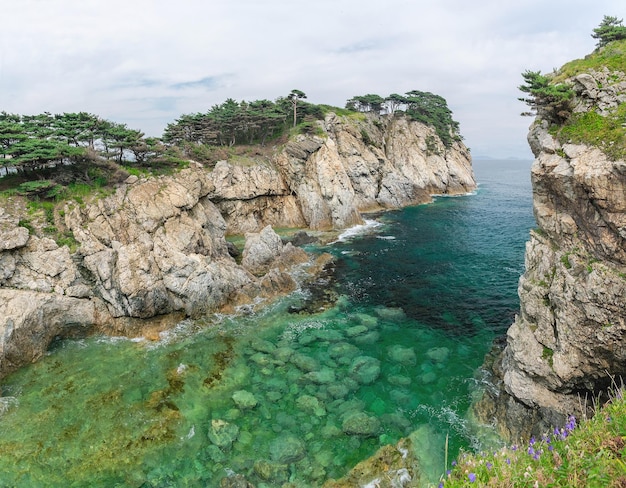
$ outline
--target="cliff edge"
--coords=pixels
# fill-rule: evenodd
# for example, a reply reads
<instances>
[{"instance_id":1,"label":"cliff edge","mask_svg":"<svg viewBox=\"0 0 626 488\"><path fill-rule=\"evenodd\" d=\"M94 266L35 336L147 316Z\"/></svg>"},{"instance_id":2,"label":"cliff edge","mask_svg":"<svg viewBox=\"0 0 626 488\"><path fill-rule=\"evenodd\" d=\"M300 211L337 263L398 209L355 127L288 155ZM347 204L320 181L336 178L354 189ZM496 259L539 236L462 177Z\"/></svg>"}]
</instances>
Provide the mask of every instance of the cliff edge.
<instances>
[{"instance_id":1,"label":"cliff edge","mask_svg":"<svg viewBox=\"0 0 626 488\"><path fill-rule=\"evenodd\" d=\"M519 282L520 312L507 334L505 347L490 366L496 387L487 391L475 407L478 418L494 424L505 438L515 440L541 434L556 426L565 424L567 416L592 414L593 401L600 401L612 382L626 375L626 310L623 305L626 294L626 163L622 157L614 157L614 145L602 140L584 143L575 137L564 137L564 132L539 116L531 126L528 141L536 158L532 167L533 205L538 228L533 231L526 246L525 263L526 270ZM563 81L573 89L573 114L565 125L571 127L588 115L612 120L626 103L626 75L604 68L578 73Z\"/></svg>"},{"instance_id":2,"label":"cliff edge","mask_svg":"<svg viewBox=\"0 0 626 488\"><path fill-rule=\"evenodd\" d=\"M95 330L109 334L130 335L145 334L146 319L159 319L158 328L173 324L183 316L193 317L219 310L231 311L241 306L250 308L296 289L303 283L296 281L294 271L304 269L311 277L330 264L329 256L313 257L289 243L284 244L271 227L291 227L321 230L345 228L362 222L361 212L428 202L432 193L464 193L476 188L468 151L461 142L445 148L431 127L400 117L339 117L331 113L320 124L316 135L299 135L277 150L271 161L238 163L220 161L212 171L196 163L172 176L129 178L112 193L88 203L69 201L56 211L55 226L75 239L76 250L59 244L21 220L18 197L11 197L0 211L0 377L42 356L54 339L85 335ZM241 260L234 259L226 239L226 234L246 234Z\"/></svg>"}]
</instances>

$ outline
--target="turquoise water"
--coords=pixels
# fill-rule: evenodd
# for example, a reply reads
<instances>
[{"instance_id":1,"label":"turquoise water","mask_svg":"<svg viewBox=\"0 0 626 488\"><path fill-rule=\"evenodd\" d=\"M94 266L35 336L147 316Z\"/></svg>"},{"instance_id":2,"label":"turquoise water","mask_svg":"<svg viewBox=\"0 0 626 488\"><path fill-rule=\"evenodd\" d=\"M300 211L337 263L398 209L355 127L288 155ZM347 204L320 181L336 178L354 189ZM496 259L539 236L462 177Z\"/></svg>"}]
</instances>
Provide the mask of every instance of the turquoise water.
<instances>
[{"instance_id":1,"label":"turquoise water","mask_svg":"<svg viewBox=\"0 0 626 488\"><path fill-rule=\"evenodd\" d=\"M299 292L253 316L207 317L200 321L185 321L157 342L99 338L58 343L45 358L3 381L0 426L0 486L127 486L131 487L218 486L222 478L233 473L243 474L256 486L321 486L326 479L337 478L381 446L416 431L425 472L433 480L443 471L445 436L450 435L450 458L461 448L480 448L477 431L465 418L470 403L482 380L478 371L494 337L505 332L518 308L517 280L523 269L523 245L533 224L528 162L477 162L473 165L481 187L474 195L437 199L434 204L383 214L355 235L323 248L337 257L336 291L340 297L335 307L316 314L289 313L307 298Z\"/></svg>"}]
</instances>

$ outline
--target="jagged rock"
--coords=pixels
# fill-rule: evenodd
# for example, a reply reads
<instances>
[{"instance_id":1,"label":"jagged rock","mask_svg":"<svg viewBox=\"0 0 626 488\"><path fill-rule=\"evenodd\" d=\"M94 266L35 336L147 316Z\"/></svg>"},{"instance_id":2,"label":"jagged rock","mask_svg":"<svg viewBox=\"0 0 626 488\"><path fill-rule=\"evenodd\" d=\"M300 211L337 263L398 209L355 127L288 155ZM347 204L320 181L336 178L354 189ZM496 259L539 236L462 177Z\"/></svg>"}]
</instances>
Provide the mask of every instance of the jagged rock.
<instances>
[{"instance_id":1,"label":"jagged rock","mask_svg":"<svg viewBox=\"0 0 626 488\"><path fill-rule=\"evenodd\" d=\"M86 335L97 321L97 310L93 302L54 294L20 290L0 289L0 377L40 358L54 339L59 338Z\"/></svg>"},{"instance_id":2,"label":"jagged rock","mask_svg":"<svg viewBox=\"0 0 626 488\"><path fill-rule=\"evenodd\" d=\"M266 273L271 262L279 256L283 248L283 243L279 236L273 230L271 226L267 226L259 233L247 233L245 247L243 252L242 265L252 273L258 275Z\"/></svg>"},{"instance_id":3,"label":"jagged rock","mask_svg":"<svg viewBox=\"0 0 626 488\"><path fill-rule=\"evenodd\" d=\"M491 368L497 389L486 392L474 408L478 417L484 421L496 423L503 436L509 439L527 438L564 424L568 415L592 414L591 402L610 386L611 378L626 376L626 312L623 305L626 289L626 162L612 161L599 149L583 145L559 144L548 131L547 125L537 121L529 132L529 143L536 157L531 170L534 212L539 228L533 232L526 246L525 271L519 282L520 312L507 334L506 346L495 359ZM603 71L577 75L573 81L576 111L596 110L601 112L626 101L626 74Z\"/></svg>"},{"instance_id":4,"label":"jagged rock","mask_svg":"<svg viewBox=\"0 0 626 488\"><path fill-rule=\"evenodd\" d=\"M364 487L397 488L408 488L422 486L420 482L420 469L417 455L410 438L400 440L396 445L386 445L382 447L371 457L359 463L345 476L338 480L330 480L323 484L323 488L343 488Z\"/></svg>"},{"instance_id":5,"label":"jagged rock","mask_svg":"<svg viewBox=\"0 0 626 488\"><path fill-rule=\"evenodd\" d=\"M30 235L28 229L24 227L16 227L7 231L0 231L0 251L10 250L18 248L25 246L28 240Z\"/></svg>"}]
</instances>

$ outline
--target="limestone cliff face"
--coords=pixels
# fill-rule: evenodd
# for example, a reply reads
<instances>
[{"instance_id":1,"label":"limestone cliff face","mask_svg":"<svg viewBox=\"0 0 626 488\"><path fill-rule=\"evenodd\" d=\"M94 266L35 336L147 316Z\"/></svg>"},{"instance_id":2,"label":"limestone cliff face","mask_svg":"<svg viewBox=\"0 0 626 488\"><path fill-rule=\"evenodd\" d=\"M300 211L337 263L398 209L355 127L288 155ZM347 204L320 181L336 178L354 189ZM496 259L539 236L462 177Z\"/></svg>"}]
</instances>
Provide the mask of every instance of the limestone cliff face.
<instances>
[{"instance_id":1,"label":"limestone cliff face","mask_svg":"<svg viewBox=\"0 0 626 488\"><path fill-rule=\"evenodd\" d=\"M508 438L526 437L544 432L552 426L564 424L565 417L570 414L579 415L588 408L592 398L610 386L611 377L626 376L626 243L626 161L610 161L601 150L583 145L561 144L548 133L545 125L538 121L530 129L529 142L536 157L532 170L534 212L539 228L532 232L526 247L526 270L519 283L521 311L507 333L507 344L495 367L501 390L485 397L476 408L484 420L496 420L501 431ZM621 101L617 90L612 98L588 90L583 83L573 80L578 92L580 110L598 107L589 101L597 100L614 106ZM595 78L592 87L603 86ZM591 75L580 75L586 82ZM595 75L606 78L606 72Z\"/></svg>"},{"instance_id":2,"label":"limestone cliff face","mask_svg":"<svg viewBox=\"0 0 626 488\"><path fill-rule=\"evenodd\" d=\"M321 126L323 136L298 136L277 152L274 159L265 163L245 165L220 162L210 171L195 163L176 175L141 179L132 176L112 194L85 205L69 201L57 216L57 227L72 234L79 245L75 252L18 224L19 216L0 208L0 376L40 357L55 338L82 335L95 329L113 334L141 334L142 320L174 314L195 317L218 309L231 311L240 306L254 304L295 290L298 286L291 272L297 266L319 271L329 262L326 256L315 261L302 250L282 242L271 226L319 229L341 229L361 222L361 211L428 202L432 193L464 193L475 187L468 151L460 142L446 150L427 126L399 118L364 118L351 120L330 115ZM246 242L240 265L230 256L225 236L228 232L246 234Z\"/></svg>"},{"instance_id":3,"label":"limestone cliff face","mask_svg":"<svg viewBox=\"0 0 626 488\"><path fill-rule=\"evenodd\" d=\"M299 135L279 150L271 164L248 167L239 167L224 162L217 165L211 178L214 185L210 197L222 212L230 232L241 233L252 230L257 231L266 225L300 227L323 230L349 227L362 222L361 212L402 207L431 201L431 194L457 194L472 191L476 187L468 149L459 141L449 148L445 148L432 128L404 117L363 116L359 118L329 115L319 125L319 135Z\"/></svg>"}]
</instances>

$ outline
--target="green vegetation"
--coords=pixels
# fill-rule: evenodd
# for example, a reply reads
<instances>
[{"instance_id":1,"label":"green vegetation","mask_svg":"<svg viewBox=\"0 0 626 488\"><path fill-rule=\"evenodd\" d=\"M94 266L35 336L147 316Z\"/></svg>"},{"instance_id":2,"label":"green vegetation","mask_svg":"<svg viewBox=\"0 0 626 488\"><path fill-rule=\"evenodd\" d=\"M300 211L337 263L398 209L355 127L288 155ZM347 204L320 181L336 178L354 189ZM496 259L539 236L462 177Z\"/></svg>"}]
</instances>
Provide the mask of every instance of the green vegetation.
<instances>
[{"instance_id":1,"label":"green vegetation","mask_svg":"<svg viewBox=\"0 0 626 488\"><path fill-rule=\"evenodd\" d=\"M570 87L564 84L558 83L552 83L550 76L542 75L540 71L532 71L528 70L522 74L525 83L518 87L520 91L528 94L528 97L522 97L518 99L524 102L532 109L528 112L521 113L524 115L530 116L537 115L545 119L554 124L560 124L567 120L571 114L571 103L574 93Z\"/></svg>"},{"instance_id":2,"label":"green vegetation","mask_svg":"<svg viewBox=\"0 0 626 488\"><path fill-rule=\"evenodd\" d=\"M599 49L582 59L574 60L567 63L552 75L551 83L559 83L578 74L588 72L591 70L601 71L606 67L610 72L622 72L626 73L626 40L619 40L611 43Z\"/></svg>"},{"instance_id":3,"label":"green vegetation","mask_svg":"<svg viewBox=\"0 0 626 488\"><path fill-rule=\"evenodd\" d=\"M597 47L602 47L614 41L626 39L626 28L622 24L622 19L617 19L617 17L611 16L604 16L603 20L599 26L593 30L592 38L598 39Z\"/></svg>"},{"instance_id":4,"label":"green vegetation","mask_svg":"<svg viewBox=\"0 0 626 488\"><path fill-rule=\"evenodd\" d=\"M592 145L598 147L612 160L618 160L626 157L626 131L623 125L626 118L626 103L624 103L604 116L593 110L574 115L561 127L553 127L551 131L561 143L567 142Z\"/></svg>"},{"instance_id":5,"label":"green vegetation","mask_svg":"<svg viewBox=\"0 0 626 488\"><path fill-rule=\"evenodd\" d=\"M623 387L612 392L610 401L598 410L593 418L584 420L578 424L574 417L569 417L565 426L546 433L539 439L531 438L527 445L514 445L487 453L475 454L462 454L442 479L439 488L476 487L534 487L538 486L567 487L616 488L626 487L626 404Z\"/></svg>"},{"instance_id":6,"label":"green vegetation","mask_svg":"<svg viewBox=\"0 0 626 488\"><path fill-rule=\"evenodd\" d=\"M583 73L608 71L609 74L602 83L612 86L626 80L626 29L617 18L605 16L603 21L591 36L599 40L598 48L591 54L582 59L569 62L559 70L544 76L538 71L527 70L522 75L524 83L518 88L528 96L519 99L527 104L531 110L521 115L536 115L540 118L549 122L551 134L562 144L568 143L583 144L598 147L612 160L626 159L626 103L611 110L594 108L574 113L572 109L574 94L570 79ZM598 89L608 88L599 85ZM561 150L560 155L565 156Z\"/></svg>"},{"instance_id":7,"label":"green vegetation","mask_svg":"<svg viewBox=\"0 0 626 488\"><path fill-rule=\"evenodd\" d=\"M384 113L392 115L398 112L403 112L412 119L433 127L447 149L455 142L462 140L459 131L459 124L452 117L452 113L447 106L446 100L441 96L428 92L413 90L403 95L393 94L384 98L378 95L370 94L352 97L346 104L347 109L363 112Z\"/></svg>"}]
</instances>

